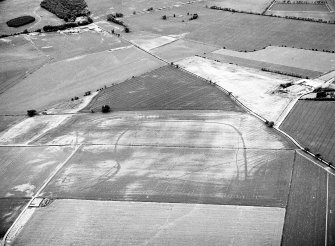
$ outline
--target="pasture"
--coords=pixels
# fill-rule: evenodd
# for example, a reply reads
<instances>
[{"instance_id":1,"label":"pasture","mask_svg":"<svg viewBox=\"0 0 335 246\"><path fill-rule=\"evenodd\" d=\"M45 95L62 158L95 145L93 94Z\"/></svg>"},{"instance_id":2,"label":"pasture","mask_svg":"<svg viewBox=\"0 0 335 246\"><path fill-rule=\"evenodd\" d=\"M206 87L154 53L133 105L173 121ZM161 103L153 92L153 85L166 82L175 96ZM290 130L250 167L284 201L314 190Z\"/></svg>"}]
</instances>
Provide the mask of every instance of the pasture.
<instances>
[{"instance_id":1,"label":"pasture","mask_svg":"<svg viewBox=\"0 0 335 246\"><path fill-rule=\"evenodd\" d=\"M109 105L112 111L137 110L214 110L237 111L242 111L229 97L202 79L169 65L168 65L144 74L137 76L117 85L105 89L97 95L84 111L101 111L102 105Z\"/></svg>"},{"instance_id":2,"label":"pasture","mask_svg":"<svg viewBox=\"0 0 335 246\"><path fill-rule=\"evenodd\" d=\"M91 90L94 91L102 87L121 82L132 76L136 76L156 68L162 66L162 62L143 52L133 47L125 47L127 48L110 51L105 51L98 53L72 58L47 65L38 70L25 79L20 83L10 89L0 96L0 113L25 113L28 108L33 108L39 110L44 109L62 100L69 100L73 97L83 95L85 91Z\"/></svg>"},{"instance_id":3,"label":"pasture","mask_svg":"<svg viewBox=\"0 0 335 246\"><path fill-rule=\"evenodd\" d=\"M272 11L272 10L277 11L286 11L301 12L299 11L308 12L329 12L329 8L325 5L327 4L315 4L309 3L311 4L295 4L289 3L291 4L281 3L274 3L269 10Z\"/></svg>"},{"instance_id":4,"label":"pasture","mask_svg":"<svg viewBox=\"0 0 335 246\"><path fill-rule=\"evenodd\" d=\"M335 25L331 25L319 23L299 21L273 17L229 12L213 10L206 8L198 4L190 4L177 8L155 11L149 14L143 15L136 15L125 18L125 23L130 26L133 31L145 31L161 35L178 35L185 34L185 38L238 51L244 50L251 51L261 49L270 45L277 46L285 45L289 47L294 47L307 49L330 50L335 50L335 45L331 33L335 33ZM189 21L187 13L198 13L199 17L197 20ZM168 15L168 20L162 20L162 15ZM175 13L176 17L172 17Z\"/></svg>"},{"instance_id":5,"label":"pasture","mask_svg":"<svg viewBox=\"0 0 335 246\"><path fill-rule=\"evenodd\" d=\"M202 245L227 245L232 242L238 245L280 245L285 210L281 208L266 208L246 206L222 206L193 204L118 202L71 200L56 200L46 208L38 209L14 242L15 245L66 245L70 244L83 245L109 245L112 241L114 245Z\"/></svg>"},{"instance_id":6,"label":"pasture","mask_svg":"<svg viewBox=\"0 0 335 246\"><path fill-rule=\"evenodd\" d=\"M275 91L281 83L293 82L294 80L290 77L264 72L255 69L240 67L236 65L217 62L199 57L190 57L178 62L179 65L188 71L207 79L211 80L234 95L240 101L252 110L268 120L275 121L278 119L287 106L296 95L291 94L283 94L275 93Z\"/></svg>"},{"instance_id":7,"label":"pasture","mask_svg":"<svg viewBox=\"0 0 335 246\"><path fill-rule=\"evenodd\" d=\"M284 131L292 136L303 146L310 149L315 154L319 154L326 160L334 162L335 160L335 130L333 122L335 111L335 101L315 101L299 100L289 114L280 127Z\"/></svg>"}]
</instances>

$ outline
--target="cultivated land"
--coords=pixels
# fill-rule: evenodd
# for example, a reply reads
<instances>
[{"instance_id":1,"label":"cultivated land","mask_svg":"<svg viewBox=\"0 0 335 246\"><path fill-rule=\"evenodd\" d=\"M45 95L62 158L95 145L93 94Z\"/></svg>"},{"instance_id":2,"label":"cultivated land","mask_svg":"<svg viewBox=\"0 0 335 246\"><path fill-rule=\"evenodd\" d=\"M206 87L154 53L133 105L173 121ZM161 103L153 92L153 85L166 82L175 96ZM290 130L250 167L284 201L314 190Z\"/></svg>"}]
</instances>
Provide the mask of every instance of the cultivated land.
<instances>
[{"instance_id":1,"label":"cultivated land","mask_svg":"<svg viewBox=\"0 0 335 246\"><path fill-rule=\"evenodd\" d=\"M213 10L203 7L203 4L193 4L169 10L156 11L152 13L141 16L134 15L125 19L126 23L131 26L133 31L146 31L162 35L175 35L187 33L185 38L203 42L209 44L215 45L238 51L243 50L251 51L261 49L270 45L278 46L285 45L289 47L294 47L307 49L330 50L335 50L335 45L331 33L335 33L335 25L301 21L247 14L235 13ZM189 21L188 13L198 13L199 17L197 20ZM168 15L168 20L162 20L162 15ZM175 19L172 14L176 14Z\"/></svg>"},{"instance_id":2,"label":"cultivated land","mask_svg":"<svg viewBox=\"0 0 335 246\"><path fill-rule=\"evenodd\" d=\"M282 241L282 245L325 245L326 216L327 183L327 174L324 170L307 160L298 153L294 164L292 181L287 209L284 229ZM333 231L328 230L329 234L333 235Z\"/></svg>"},{"instance_id":3,"label":"cultivated land","mask_svg":"<svg viewBox=\"0 0 335 246\"><path fill-rule=\"evenodd\" d=\"M293 48L285 47L281 47L269 46L264 49L252 52L239 52L225 49L221 49L211 53L227 56L231 56L241 58L258 62L262 62L274 64L287 66L295 68L304 69L322 73L325 73L332 70L335 70L335 54L315 51L305 50Z\"/></svg>"},{"instance_id":4,"label":"cultivated land","mask_svg":"<svg viewBox=\"0 0 335 246\"><path fill-rule=\"evenodd\" d=\"M335 25L285 19L273 17L213 10L204 6L219 5L245 11L264 12L271 4L266 0L248 1L244 0L202 1L152 0L130 1L87 0L94 24L58 32L23 35L0 39L0 90L0 179L0 239L4 236L10 226L18 219L1 243L8 245L236 245L335 245L335 214L334 171L298 148L276 129L300 95L325 85L325 81L332 79L334 58L332 53L309 51L313 49L335 51L333 36ZM293 133L286 131L300 142L299 137L316 146L309 147L314 154L319 150L323 157L332 154L333 114L329 106L308 106L297 112L295 107L285 120L293 119L293 123L284 122L285 129L297 129ZM24 27L31 31L49 24L59 24L64 22L39 6L40 1L0 0L0 34L24 31L3 26L6 20L25 15L35 16L36 21ZM259 70L263 67L315 78L322 73L330 72L317 79L307 81ZM120 12L126 15L121 19L131 30L126 34L123 26L106 21L106 14ZM26 207L27 203L36 206L44 198L51 198L51 203L45 207ZM275 129L255 117L255 113L275 122ZM113 111L106 115L98 112L103 104L109 104ZM26 109L38 109L39 116L26 117ZM255 112L248 112L237 105L236 98ZM333 13L309 12L307 14L334 16ZM158 57L179 65L170 67ZM305 14L300 12L281 11L281 13ZM294 83L286 89L280 88L287 83ZM92 91L91 95L83 96L86 91ZM334 1L329 1L330 8L334 7ZM69 100L79 95L79 100Z\"/></svg>"},{"instance_id":5,"label":"cultivated land","mask_svg":"<svg viewBox=\"0 0 335 246\"><path fill-rule=\"evenodd\" d=\"M168 44L151 50L152 53L170 62L174 62L180 60L181 60L190 56L198 55L216 50L217 50L217 47L196 42L182 39L178 40Z\"/></svg>"},{"instance_id":6,"label":"cultivated land","mask_svg":"<svg viewBox=\"0 0 335 246\"><path fill-rule=\"evenodd\" d=\"M14 86L31 73L45 64L50 59L36 49L34 47L25 37L21 36L15 37L9 37L0 39L0 95L6 91L10 88Z\"/></svg>"},{"instance_id":7,"label":"cultivated land","mask_svg":"<svg viewBox=\"0 0 335 246\"><path fill-rule=\"evenodd\" d=\"M220 7L225 8L229 8L237 10L250 12L257 13L263 13L270 4L271 4L272 0L258 0L254 1L242 0L211 0L206 2L206 3L209 7L214 5Z\"/></svg>"},{"instance_id":8,"label":"cultivated land","mask_svg":"<svg viewBox=\"0 0 335 246\"><path fill-rule=\"evenodd\" d=\"M47 65L43 67L28 77L19 84L9 90L0 97L0 113L22 113L26 112L27 108L44 109L53 104L61 100L69 100L73 97L83 95L85 91L97 89L113 83L119 83L132 76L136 76L163 65L163 63L157 59L133 47L126 47L128 48L111 51L107 51L69 59Z\"/></svg>"},{"instance_id":9,"label":"cultivated land","mask_svg":"<svg viewBox=\"0 0 335 246\"><path fill-rule=\"evenodd\" d=\"M69 33L51 33L41 34L33 36L27 36L28 39L32 41L36 48L42 53L48 56L53 58L52 62L58 61L78 56L82 56L90 54L104 51L108 50L122 47L129 46L129 44L120 40L115 37L110 35L103 32L90 31L88 28L77 28L80 30L80 34L78 33L73 34Z\"/></svg>"},{"instance_id":10,"label":"cultivated land","mask_svg":"<svg viewBox=\"0 0 335 246\"><path fill-rule=\"evenodd\" d=\"M47 207L37 211L14 243L16 245L65 245L69 244L88 245L108 245L112 242L116 245L200 245L208 244L213 245L226 245L232 242L237 245L280 245L284 214L284 209L278 208L264 208L258 207L201 205L197 204L149 203L136 203L93 201L63 200L57 200Z\"/></svg>"},{"instance_id":11,"label":"cultivated land","mask_svg":"<svg viewBox=\"0 0 335 246\"><path fill-rule=\"evenodd\" d=\"M280 11L290 11L297 12L301 11L308 12L329 12L329 8L324 4L292 4L278 3L274 3L269 10Z\"/></svg>"},{"instance_id":12,"label":"cultivated land","mask_svg":"<svg viewBox=\"0 0 335 246\"><path fill-rule=\"evenodd\" d=\"M273 121L277 120L291 101L296 96L293 94L284 94L275 92L279 85L282 83L294 82L293 78L260 71L255 69L239 67L237 65L221 63L199 57L190 57L178 62L179 65L189 71L214 82L233 94L239 100L248 107L266 119Z\"/></svg>"},{"instance_id":13,"label":"cultivated land","mask_svg":"<svg viewBox=\"0 0 335 246\"><path fill-rule=\"evenodd\" d=\"M335 160L335 140L334 135L335 131L333 122L335 111L335 101L313 101L299 100L280 127L280 128L288 133L296 139L301 145L310 149L315 154L319 153L326 160L334 162Z\"/></svg>"},{"instance_id":14,"label":"cultivated land","mask_svg":"<svg viewBox=\"0 0 335 246\"><path fill-rule=\"evenodd\" d=\"M27 204L28 200L29 199L13 198L0 198L0 239L2 239L11 225L18 216L22 210L25 205Z\"/></svg>"},{"instance_id":15,"label":"cultivated land","mask_svg":"<svg viewBox=\"0 0 335 246\"><path fill-rule=\"evenodd\" d=\"M239 107L226 95L212 85L202 79L169 65L168 65L136 77L114 86L106 89L99 93L87 107L85 111L101 111L102 105L109 105L113 111L128 110L189 110L193 109L204 110L212 110L241 111Z\"/></svg>"}]
</instances>

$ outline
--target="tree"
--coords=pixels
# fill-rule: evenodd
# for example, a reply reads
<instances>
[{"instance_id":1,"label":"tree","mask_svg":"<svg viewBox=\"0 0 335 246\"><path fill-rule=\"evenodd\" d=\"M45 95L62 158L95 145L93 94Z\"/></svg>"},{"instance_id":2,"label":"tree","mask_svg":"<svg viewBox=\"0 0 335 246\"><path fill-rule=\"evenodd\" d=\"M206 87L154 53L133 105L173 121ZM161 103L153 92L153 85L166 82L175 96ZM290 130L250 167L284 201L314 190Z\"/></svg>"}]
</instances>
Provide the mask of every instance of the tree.
<instances>
[{"instance_id":1,"label":"tree","mask_svg":"<svg viewBox=\"0 0 335 246\"><path fill-rule=\"evenodd\" d=\"M165 16L164 14L162 17L163 20L166 20L167 18L166 14Z\"/></svg>"},{"instance_id":2,"label":"tree","mask_svg":"<svg viewBox=\"0 0 335 246\"><path fill-rule=\"evenodd\" d=\"M33 109L29 110L27 110L27 115L30 117L32 117L36 115L37 113L37 111Z\"/></svg>"},{"instance_id":3,"label":"tree","mask_svg":"<svg viewBox=\"0 0 335 246\"><path fill-rule=\"evenodd\" d=\"M131 30L127 27L124 28L125 33L129 33L130 31Z\"/></svg>"},{"instance_id":4,"label":"tree","mask_svg":"<svg viewBox=\"0 0 335 246\"><path fill-rule=\"evenodd\" d=\"M108 105L103 105L102 108L102 113L106 113L110 112L110 106Z\"/></svg>"}]
</instances>

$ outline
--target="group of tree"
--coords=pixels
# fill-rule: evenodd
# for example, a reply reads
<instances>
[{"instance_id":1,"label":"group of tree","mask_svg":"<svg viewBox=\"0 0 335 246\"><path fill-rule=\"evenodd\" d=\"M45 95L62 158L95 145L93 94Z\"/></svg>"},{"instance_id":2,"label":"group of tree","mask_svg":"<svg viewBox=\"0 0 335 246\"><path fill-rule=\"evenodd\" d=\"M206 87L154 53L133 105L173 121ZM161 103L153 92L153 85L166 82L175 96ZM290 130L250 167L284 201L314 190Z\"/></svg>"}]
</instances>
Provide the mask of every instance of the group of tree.
<instances>
[{"instance_id":1,"label":"group of tree","mask_svg":"<svg viewBox=\"0 0 335 246\"><path fill-rule=\"evenodd\" d=\"M47 25L43 27L43 31L46 32L55 32L61 30L65 30L69 28L73 28L75 27L87 25L92 23L93 21L89 16L86 21L78 22L69 22L59 25Z\"/></svg>"},{"instance_id":2,"label":"group of tree","mask_svg":"<svg viewBox=\"0 0 335 246\"><path fill-rule=\"evenodd\" d=\"M20 27L31 23L35 21L35 18L31 16L21 16L16 18L15 18L8 21L7 20L7 25L10 27Z\"/></svg>"},{"instance_id":3,"label":"group of tree","mask_svg":"<svg viewBox=\"0 0 335 246\"><path fill-rule=\"evenodd\" d=\"M124 27L124 31L127 33L131 32L130 31L129 27L122 21L118 19L115 18L119 18L123 17L123 14L121 13L117 13L115 14L108 14L107 17L107 21L112 22L116 24L120 25ZM120 17L117 17L118 16Z\"/></svg>"}]
</instances>

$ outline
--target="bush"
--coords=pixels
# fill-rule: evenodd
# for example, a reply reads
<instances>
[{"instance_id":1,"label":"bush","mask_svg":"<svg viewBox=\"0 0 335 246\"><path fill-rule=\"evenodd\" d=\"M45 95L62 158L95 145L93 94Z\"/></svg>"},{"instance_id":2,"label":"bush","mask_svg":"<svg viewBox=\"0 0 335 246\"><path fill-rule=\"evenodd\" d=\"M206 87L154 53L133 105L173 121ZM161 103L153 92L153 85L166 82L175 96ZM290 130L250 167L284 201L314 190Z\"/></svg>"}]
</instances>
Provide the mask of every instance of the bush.
<instances>
[{"instance_id":1,"label":"bush","mask_svg":"<svg viewBox=\"0 0 335 246\"><path fill-rule=\"evenodd\" d=\"M35 21L35 18L31 16L22 16L15 18L8 21L7 20L7 25L10 27L21 27L21 26L29 24Z\"/></svg>"},{"instance_id":2,"label":"bush","mask_svg":"<svg viewBox=\"0 0 335 246\"><path fill-rule=\"evenodd\" d=\"M131 30L127 27L124 28L125 33L129 33L130 31Z\"/></svg>"},{"instance_id":3,"label":"bush","mask_svg":"<svg viewBox=\"0 0 335 246\"><path fill-rule=\"evenodd\" d=\"M102 108L102 113L106 113L110 112L110 106L108 105L103 105Z\"/></svg>"},{"instance_id":4,"label":"bush","mask_svg":"<svg viewBox=\"0 0 335 246\"><path fill-rule=\"evenodd\" d=\"M36 115L37 113L37 111L33 109L29 110L27 110L27 115L30 117L32 117Z\"/></svg>"},{"instance_id":5,"label":"bush","mask_svg":"<svg viewBox=\"0 0 335 246\"><path fill-rule=\"evenodd\" d=\"M115 16L117 18L122 18L124 15L121 13L116 13Z\"/></svg>"},{"instance_id":6,"label":"bush","mask_svg":"<svg viewBox=\"0 0 335 246\"><path fill-rule=\"evenodd\" d=\"M167 18L166 14L165 16L164 14L162 17L163 20L166 20Z\"/></svg>"}]
</instances>

